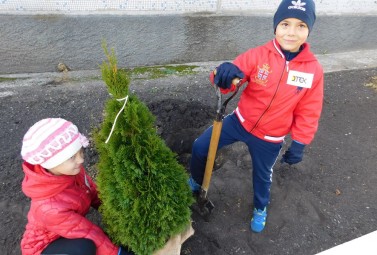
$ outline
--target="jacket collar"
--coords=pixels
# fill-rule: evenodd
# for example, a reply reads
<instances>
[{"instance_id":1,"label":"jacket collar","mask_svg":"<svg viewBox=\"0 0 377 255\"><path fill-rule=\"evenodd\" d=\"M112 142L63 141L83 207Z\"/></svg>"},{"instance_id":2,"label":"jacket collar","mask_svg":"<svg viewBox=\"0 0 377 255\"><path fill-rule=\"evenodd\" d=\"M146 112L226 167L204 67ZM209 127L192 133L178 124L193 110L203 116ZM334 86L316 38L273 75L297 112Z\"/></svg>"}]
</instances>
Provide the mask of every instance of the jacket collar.
<instances>
[{"instance_id":1,"label":"jacket collar","mask_svg":"<svg viewBox=\"0 0 377 255\"><path fill-rule=\"evenodd\" d=\"M317 61L316 57L314 55L310 50L310 44L306 42L305 43L301 45L302 49L300 52L292 61L308 62L309 61ZM265 45L270 51L274 52L279 55L280 55L281 58L285 59L285 56L279 44L275 38L274 39L266 43Z\"/></svg>"},{"instance_id":2,"label":"jacket collar","mask_svg":"<svg viewBox=\"0 0 377 255\"><path fill-rule=\"evenodd\" d=\"M65 189L71 185L75 185L75 183L79 181L80 177L85 173L83 167L78 175L72 176L65 175L57 176L53 175L45 170L39 165L32 165L26 162L24 162L22 166L25 176L22 183L22 189L26 196L36 200L49 198L54 196L61 192Z\"/></svg>"}]
</instances>

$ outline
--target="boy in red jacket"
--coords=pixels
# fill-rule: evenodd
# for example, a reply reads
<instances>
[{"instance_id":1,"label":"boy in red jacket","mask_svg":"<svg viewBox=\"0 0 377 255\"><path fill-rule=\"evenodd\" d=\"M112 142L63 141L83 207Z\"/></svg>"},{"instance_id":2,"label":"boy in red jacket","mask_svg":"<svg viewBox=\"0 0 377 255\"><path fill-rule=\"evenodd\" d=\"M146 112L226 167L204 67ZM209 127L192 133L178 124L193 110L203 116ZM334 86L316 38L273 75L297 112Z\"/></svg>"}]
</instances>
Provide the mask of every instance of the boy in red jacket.
<instances>
[{"instance_id":1,"label":"boy in red jacket","mask_svg":"<svg viewBox=\"0 0 377 255\"><path fill-rule=\"evenodd\" d=\"M273 168L281 149L285 136L290 134L292 139L290 147L283 155L281 161L290 164L295 164L302 161L305 146L311 142L317 129L322 108L323 94L323 69L311 51L309 45L306 41L316 19L314 2L310 0L282 0L273 18L273 23L275 38L264 45L251 49L240 55L232 63L226 62L217 67L216 74L211 73L211 81L221 88L221 92L225 94L236 89L231 80L237 78L241 79L241 83L248 83L242 93L237 107L234 112L224 118L218 148L240 141L244 142L248 147L252 160L253 173L254 205L253 215L251 221L251 230L255 232L261 232L265 227L267 215L267 206L270 200L270 190L272 179ZM193 191L197 193L202 183L212 130L212 126L194 141L190 167L191 175L189 183Z\"/></svg>"},{"instance_id":2,"label":"boy in red jacket","mask_svg":"<svg viewBox=\"0 0 377 255\"><path fill-rule=\"evenodd\" d=\"M96 186L92 180L86 173L82 165L84 161L83 148L88 146L88 139L80 133L75 125L68 121L58 118L48 118L35 123L24 136L21 153L24 162L22 166L25 176L22 185L23 192L31 198L31 202L26 229L21 242L22 255L56 254L77 255L121 255L134 254L126 249L114 245L100 228L85 217L91 206L98 209L100 203L97 193Z\"/></svg>"}]
</instances>

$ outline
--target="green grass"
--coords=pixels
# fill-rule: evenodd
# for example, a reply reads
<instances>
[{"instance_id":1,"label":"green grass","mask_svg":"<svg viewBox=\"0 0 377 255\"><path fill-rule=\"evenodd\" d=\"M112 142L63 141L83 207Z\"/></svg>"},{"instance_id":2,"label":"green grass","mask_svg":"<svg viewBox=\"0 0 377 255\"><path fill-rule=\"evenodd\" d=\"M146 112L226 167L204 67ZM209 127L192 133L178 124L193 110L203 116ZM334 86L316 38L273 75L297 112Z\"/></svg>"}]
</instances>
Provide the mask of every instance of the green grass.
<instances>
[{"instance_id":1,"label":"green grass","mask_svg":"<svg viewBox=\"0 0 377 255\"><path fill-rule=\"evenodd\" d=\"M198 73L197 72L193 70L198 67L197 66L187 65L169 65L165 66L155 66L141 67L129 68L123 69L126 71L130 74L131 78L136 79L155 79L169 76L170 75L179 75L179 76Z\"/></svg>"},{"instance_id":2,"label":"green grass","mask_svg":"<svg viewBox=\"0 0 377 255\"><path fill-rule=\"evenodd\" d=\"M185 75L194 74L198 72L194 70L199 66L189 65L167 65L163 66L162 65L158 66L146 66L131 68L122 69L129 73L131 79L156 79L166 77L170 75L176 75L181 76ZM0 82L3 82L17 80L17 78L0 77ZM100 76L93 76L84 79L85 80L100 80L103 78ZM84 78L66 78L73 82L79 81L83 81Z\"/></svg>"},{"instance_id":3,"label":"green grass","mask_svg":"<svg viewBox=\"0 0 377 255\"><path fill-rule=\"evenodd\" d=\"M0 77L0 82L11 81L18 79L16 78L12 78L4 77Z\"/></svg>"}]
</instances>

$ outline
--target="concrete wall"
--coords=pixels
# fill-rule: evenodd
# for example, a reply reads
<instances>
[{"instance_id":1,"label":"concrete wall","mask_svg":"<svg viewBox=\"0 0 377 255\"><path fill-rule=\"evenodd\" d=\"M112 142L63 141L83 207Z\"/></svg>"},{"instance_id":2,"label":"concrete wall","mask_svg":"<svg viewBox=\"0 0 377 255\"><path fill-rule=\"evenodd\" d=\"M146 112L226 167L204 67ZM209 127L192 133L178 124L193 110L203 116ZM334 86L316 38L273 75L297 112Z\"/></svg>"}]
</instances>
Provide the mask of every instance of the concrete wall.
<instances>
[{"instance_id":1,"label":"concrete wall","mask_svg":"<svg viewBox=\"0 0 377 255\"><path fill-rule=\"evenodd\" d=\"M258 14L262 11L267 12L273 12L281 0L235 0L231 1L227 0L135 0L82 0L78 1L66 0L2 0L0 3L0 13L23 13L34 12L61 13L79 14L92 12L99 13L114 12L118 13L135 15L159 13L170 14L174 13L211 12L220 13L218 12L240 11L254 14ZM343 13L356 13L361 14L377 13L377 2L374 0L316 0L317 13Z\"/></svg>"},{"instance_id":2,"label":"concrete wall","mask_svg":"<svg viewBox=\"0 0 377 255\"><path fill-rule=\"evenodd\" d=\"M86 10L79 10L78 5L72 5L72 1L14 1L0 1L0 56L1 62L0 73L40 72L55 71L58 63L62 61L74 70L97 69L104 58L101 42L104 38L110 47L115 49L120 66L135 66L224 60L232 59L238 54L273 38L272 21L273 12L279 1L142 1L80 1ZM318 14L317 21L309 38L313 51L317 54L341 52L377 48L377 5L376 1L349 1L323 0L317 3L317 9L329 10L329 13ZM168 11L134 10L129 15L130 10L111 9L110 3L128 2L128 8L139 8L138 2L163 2ZM243 7L251 5L260 8L266 6L264 11L259 11L234 8L238 5ZM37 2L60 3L60 8L36 4ZM23 7L10 8L10 3L24 3ZM108 8L100 8L101 3L108 4ZM202 8L208 12L194 11ZM209 6L216 11L208 11ZM178 6L182 12L177 13ZM29 3L35 2L35 6Z\"/></svg>"}]
</instances>

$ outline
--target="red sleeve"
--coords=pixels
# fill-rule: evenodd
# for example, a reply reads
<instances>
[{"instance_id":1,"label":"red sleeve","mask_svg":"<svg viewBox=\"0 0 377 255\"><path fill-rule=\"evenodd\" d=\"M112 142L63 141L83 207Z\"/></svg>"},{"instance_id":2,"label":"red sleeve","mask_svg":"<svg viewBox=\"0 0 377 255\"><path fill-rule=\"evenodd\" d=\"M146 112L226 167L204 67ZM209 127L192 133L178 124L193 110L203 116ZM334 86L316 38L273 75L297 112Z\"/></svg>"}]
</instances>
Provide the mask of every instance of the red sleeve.
<instances>
[{"instance_id":1,"label":"red sleeve","mask_svg":"<svg viewBox=\"0 0 377 255\"><path fill-rule=\"evenodd\" d=\"M236 57L233 62L244 74L245 76L242 81L243 83L246 82L250 82L250 76L254 69L257 68L257 50L256 48L252 48L241 54Z\"/></svg>"},{"instance_id":2,"label":"red sleeve","mask_svg":"<svg viewBox=\"0 0 377 255\"><path fill-rule=\"evenodd\" d=\"M97 248L97 252L96 255L116 255L118 251L118 247L114 245L102 230L102 229L90 221L85 217L75 212L68 206L63 203L56 204L56 202L42 205L37 209L40 212L35 214L36 221L43 222L47 230L65 238L85 238L93 240Z\"/></svg>"}]
</instances>

